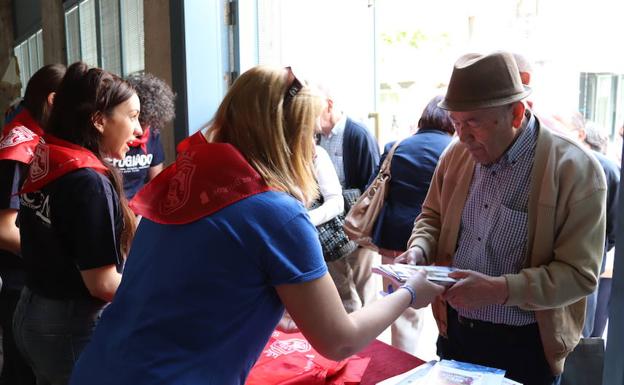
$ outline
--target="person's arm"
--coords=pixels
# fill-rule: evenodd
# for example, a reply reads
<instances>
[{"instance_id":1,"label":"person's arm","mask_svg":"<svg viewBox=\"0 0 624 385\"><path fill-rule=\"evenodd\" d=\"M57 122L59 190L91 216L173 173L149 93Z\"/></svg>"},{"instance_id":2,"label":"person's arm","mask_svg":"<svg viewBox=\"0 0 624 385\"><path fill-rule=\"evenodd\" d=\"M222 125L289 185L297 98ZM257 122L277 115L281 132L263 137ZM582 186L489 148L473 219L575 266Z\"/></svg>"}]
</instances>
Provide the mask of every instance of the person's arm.
<instances>
[{"instance_id":1,"label":"person's arm","mask_svg":"<svg viewBox=\"0 0 624 385\"><path fill-rule=\"evenodd\" d=\"M328 273L320 278L305 283L281 285L276 287L277 292L290 315L298 327L315 349L325 357L335 360L340 360L356 353L367 345L401 315L410 304L412 298L410 292L406 289L398 289L393 293L368 305L353 313L347 314L342 304L334 284ZM416 274L408 280L408 284L414 291L416 296L412 307L418 308L425 307L437 296L444 292L444 288L428 281L422 271Z\"/></svg>"},{"instance_id":2,"label":"person's arm","mask_svg":"<svg viewBox=\"0 0 624 385\"><path fill-rule=\"evenodd\" d=\"M323 204L317 208L313 209L308 212L313 225L317 226L326 222L340 214L344 211L344 199L342 195L342 189L336 172L329 156L326 151L321 146L316 146L316 157L314 161L315 172L321 195L323 198Z\"/></svg>"},{"instance_id":3,"label":"person's arm","mask_svg":"<svg viewBox=\"0 0 624 385\"><path fill-rule=\"evenodd\" d=\"M0 249L5 250L17 255L21 254L20 238L19 230L16 225L17 209L4 209L0 211Z\"/></svg>"},{"instance_id":4,"label":"person's arm","mask_svg":"<svg viewBox=\"0 0 624 385\"><path fill-rule=\"evenodd\" d=\"M119 285L121 277L116 268L122 262L122 257L119 244L120 240L119 225L115 222L121 219L118 197L107 178L91 170L86 169L75 172L60 180L54 196L54 205L51 209L52 215L52 221L56 226L59 234L80 273L86 287L92 296L107 302L111 301Z\"/></svg>"},{"instance_id":5,"label":"person's arm","mask_svg":"<svg viewBox=\"0 0 624 385\"><path fill-rule=\"evenodd\" d=\"M121 281L121 274L118 273L115 264L81 271L83 281L92 297L98 298L106 302L111 302Z\"/></svg>"},{"instance_id":6,"label":"person's arm","mask_svg":"<svg viewBox=\"0 0 624 385\"><path fill-rule=\"evenodd\" d=\"M0 160L0 167L0 249L8 251L16 255L21 255L20 237L19 230L16 224L17 215L20 203L17 193L19 191L21 178L26 166L15 161L5 160Z\"/></svg>"},{"instance_id":7,"label":"person's arm","mask_svg":"<svg viewBox=\"0 0 624 385\"><path fill-rule=\"evenodd\" d=\"M250 252L257 256L260 265L266 276L266 280L276 291L286 309L300 330L319 353L332 359L342 359L354 353L363 347L387 327L411 304L411 293L406 289L400 289L383 299L376 301L356 312L348 315L343 306L335 286L327 270L316 231L305 213L301 212L275 228L267 227L262 248L254 247ZM443 287L432 284L426 280L426 276L422 272L409 278L407 283L415 295L413 306L422 308L444 291ZM281 206L283 210L301 210L300 205L291 207ZM273 221L279 221L280 215L276 212Z\"/></svg>"},{"instance_id":8,"label":"person's arm","mask_svg":"<svg viewBox=\"0 0 624 385\"><path fill-rule=\"evenodd\" d=\"M613 168L608 170L607 179L607 191L606 214L606 252L610 251L615 246L616 238L617 208L618 210L620 180L618 166L614 166Z\"/></svg>"},{"instance_id":9,"label":"person's arm","mask_svg":"<svg viewBox=\"0 0 624 385\"><path fill-rule=\"evenodd\" d=\"M447 151L441 156L432 178L429 189L422 206L421 214L416 218L412 232L407 244L407 251L402 255L398 257L396 262L415 264L430 264L434 262L437 251L437 246L440 234L442 223L442 214L441 199L446 170L454 154L452 150Z\"/></svg>"}]
</instances>

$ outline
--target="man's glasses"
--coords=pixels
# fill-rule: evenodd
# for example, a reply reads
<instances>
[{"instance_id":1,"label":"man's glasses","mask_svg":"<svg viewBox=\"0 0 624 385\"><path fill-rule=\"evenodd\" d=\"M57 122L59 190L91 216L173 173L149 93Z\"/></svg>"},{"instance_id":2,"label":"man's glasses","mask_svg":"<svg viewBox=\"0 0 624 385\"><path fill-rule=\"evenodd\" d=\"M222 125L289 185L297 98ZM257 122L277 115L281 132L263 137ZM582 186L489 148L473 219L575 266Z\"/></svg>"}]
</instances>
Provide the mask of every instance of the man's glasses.
<instances>
[{"instance_id":1,"label":"man's glasses","mask_svg":"<svg viewBox=\"0 0 624 385\"><path fill-rule=\"evenodd\" d=\"M286 91L283 102L284 106L288 105L293 98L304 86L302 82L297 78L293 72L291 66L284 67L288 72L288 83L289 85Z\"/></svg>"}]
</instances>

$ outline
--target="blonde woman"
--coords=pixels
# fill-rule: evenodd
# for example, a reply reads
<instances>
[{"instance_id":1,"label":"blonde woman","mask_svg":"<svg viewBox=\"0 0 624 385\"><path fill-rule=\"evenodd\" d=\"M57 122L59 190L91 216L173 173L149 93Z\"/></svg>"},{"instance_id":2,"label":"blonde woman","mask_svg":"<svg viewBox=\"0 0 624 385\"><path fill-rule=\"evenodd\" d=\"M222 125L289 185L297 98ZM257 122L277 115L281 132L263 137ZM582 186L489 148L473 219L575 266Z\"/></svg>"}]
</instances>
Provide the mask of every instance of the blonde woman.
<instances>
[{"instance_id":1,"label":"blonde woman","mask_svg":"<svg viewBox=\"0 0 624 385\"><path fill-rule=\"evenodd\" d=\"M321 110L321 99L298 80L289 69L255 67L240 76L224 98L210 127L181 143L178 160L159 175L136 196L131 205L142 217L117 296L103 316L93 339L75 368L71 384L221 384L242 384L286 308L312 346L331 359L343 359L366 346L409 306L423 307L444 290L430 283L420 273L412 277L404 288L353 314L346 313L325 265L315 229L309 220L303 203L312 200L317 193L312 167L314 151L313 128Z\"/></svg>"}]
</instances>

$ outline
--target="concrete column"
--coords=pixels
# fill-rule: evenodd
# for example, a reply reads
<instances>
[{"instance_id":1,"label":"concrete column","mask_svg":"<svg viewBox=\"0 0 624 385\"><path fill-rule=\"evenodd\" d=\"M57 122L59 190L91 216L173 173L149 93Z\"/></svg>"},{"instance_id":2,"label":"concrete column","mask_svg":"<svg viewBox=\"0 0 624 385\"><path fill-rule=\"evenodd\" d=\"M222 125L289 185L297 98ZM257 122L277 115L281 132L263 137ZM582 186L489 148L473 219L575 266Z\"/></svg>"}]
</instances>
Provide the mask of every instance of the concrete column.
<instances>
[{"instance_id":1,"label":"concrete column","mask_svg":"<svg viewBox=\"0 0 624 385\"><path fill-rule=\"evenodd\" d=\"M171 49L170 16L170 0L144 0L144 32L145 72L150 73L162 79L172 87ZM166 164L171 163L175 158L175 144L173 123L162 129L161 136L161 140L164 147L166 158Z\"/></svg>"},{"instance_id":2,"label":"concrete column","mask_svg":"<svg viewBox=\"0 0 624 385\"><path fill-rule=\"evenodd\" d=\"M64 9L62 0L45 0L41 2L42 30L42 35L44 50L44 65L59 63L66 64L67 58L66 49L65 26Z\"/></svg>"},{"instance_id":3,"label":"concrete column","mask_svg":"<svg viewBox=\"0 0 624 385\"><path fill-rule=\"evenodd\" d=\"M4 73L9 62L10 58L13 54L13 46L14 40L13 25L12 4L11 0L0 0L0 75Z\"/></svg>"},{"instance_id":4,"label":"concrete column","mask_svg":"<svg viewBox=\"0 0 624 385\"><path fill-rule=\"evenodd\" d=\"M13 51L14 38L13 27L13 10L11 0L0 0L0 129L3 125L4 118L2 114L9 106L11 102L20 96L21 88Z\"/></svg>"}]
</instances>

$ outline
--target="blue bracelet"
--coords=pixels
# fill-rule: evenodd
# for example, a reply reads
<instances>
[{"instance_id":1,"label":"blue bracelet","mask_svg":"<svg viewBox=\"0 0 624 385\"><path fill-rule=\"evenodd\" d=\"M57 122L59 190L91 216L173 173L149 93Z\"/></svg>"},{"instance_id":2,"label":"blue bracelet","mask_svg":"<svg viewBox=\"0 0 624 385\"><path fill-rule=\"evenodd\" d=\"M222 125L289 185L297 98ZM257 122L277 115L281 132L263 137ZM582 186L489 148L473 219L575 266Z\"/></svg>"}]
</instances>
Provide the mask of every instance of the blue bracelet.
<instances>
[{"instance_id":1,"label":"blue bracelet","mask_svg":"<svg viewBox=\"0 0 624 385\"><path fill-rule=\"evenodd\" d=\"M399 287L405 289L410 293L411 297L410 306L412 306L415 304L416 298L416 294L413 288L409 286L406 284L403 285Z\"/></svg>"}]
</instances>

